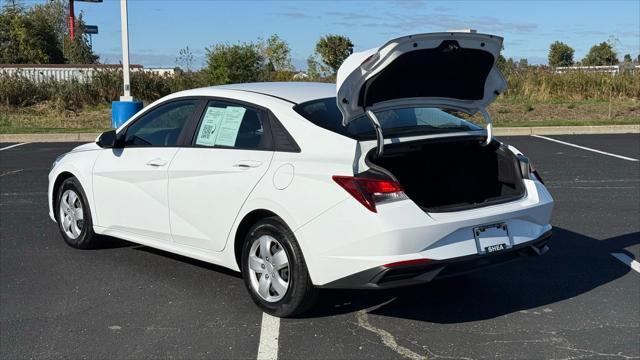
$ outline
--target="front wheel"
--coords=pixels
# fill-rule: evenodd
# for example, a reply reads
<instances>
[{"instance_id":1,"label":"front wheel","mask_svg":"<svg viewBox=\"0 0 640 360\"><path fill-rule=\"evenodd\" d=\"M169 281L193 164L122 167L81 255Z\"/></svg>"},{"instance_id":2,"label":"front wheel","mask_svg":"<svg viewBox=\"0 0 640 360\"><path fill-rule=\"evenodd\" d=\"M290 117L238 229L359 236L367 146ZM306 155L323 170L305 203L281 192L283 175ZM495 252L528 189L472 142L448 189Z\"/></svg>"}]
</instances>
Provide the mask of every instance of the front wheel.
<instances>
[{"instance_id":1,"label":"front wheel","mask_svg":"<svg viewBox=\"0 0 640 360\"><path fill-rule=\"evenodd\" d=\"M300 248L291 230L277 217L262 219L252 227L246 237L243 249L241 267L245 284L254 302L264 311L274 316L285 317L296 315L305 311L313 304L317 291L311 283L306 265Z\"/></svg>"},{"instance_id":2,"label":"front wheel","mask_svg":"<svg viewBox=\"0 0 640 360\"><path fill-rule=\"evenodd\" d=\"M58 189L56 202L57 206L56 217L57 223L62 236L66 243L72 247L82 249L86 249L91 247L95 241L95 236L90 212L85 194L79 182L76 178L72 177L63 181Z\"/></svg>"}]
</instances>

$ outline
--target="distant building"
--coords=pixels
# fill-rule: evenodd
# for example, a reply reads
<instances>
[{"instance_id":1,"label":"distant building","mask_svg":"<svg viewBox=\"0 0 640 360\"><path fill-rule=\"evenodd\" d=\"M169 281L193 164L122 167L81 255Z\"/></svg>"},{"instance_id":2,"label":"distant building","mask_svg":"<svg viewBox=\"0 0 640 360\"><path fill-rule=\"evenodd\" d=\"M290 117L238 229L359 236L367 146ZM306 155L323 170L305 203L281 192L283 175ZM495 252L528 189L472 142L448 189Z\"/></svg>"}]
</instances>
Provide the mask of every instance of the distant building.
<instances>
[{"instance_id":1,"label":"distant building","mask_svg":"<svg viewBox=\"0 0 640 360\"><path fill-rule=\"evenodd\" d=\"M309 78L309 75L306 73L301 71L296 73L292 76L293 80L305 80Z\"/></svg>"},{"instance_id":2,"label":"distant building","mask_svg":"<svg viewBox=\"0 0 640 360\"><path fill-rule=\"evenodd\" d=\"M142 68L143 73L144 72L157 74L162 76L169 75L174 75L175 71L175 68Z\"/></svg>"},{"instance_id":3,"label":"distant building","mask_svg":"<svg viewBox=\"0 0 640 360\"><path fill-rule=\"evenodd\" d=\"M76 80L82 82L89 81L97 71L115 70L116 71L121 69L123 65L117 64L0 64L0 74L12 75L17 74L36 82L52 81ZM132 64L130 67L131 71L145 71L142 65ZM148 69L153 72L154 69Z\"/></svg>"}]
</instances>

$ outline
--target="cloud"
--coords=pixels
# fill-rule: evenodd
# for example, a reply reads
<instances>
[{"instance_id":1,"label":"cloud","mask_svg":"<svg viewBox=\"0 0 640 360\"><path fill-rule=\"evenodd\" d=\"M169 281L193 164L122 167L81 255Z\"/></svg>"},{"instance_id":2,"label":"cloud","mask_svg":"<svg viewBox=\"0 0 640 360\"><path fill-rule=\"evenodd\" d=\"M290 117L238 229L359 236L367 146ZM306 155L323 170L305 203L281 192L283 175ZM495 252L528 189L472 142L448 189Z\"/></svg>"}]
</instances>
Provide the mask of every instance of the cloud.
<instances>
[{"instance_id":1,"label":"cloud","mask_svg":"<svg viewBox=\"0 0 640 360\"><path fill-rule=\"evenodd\" d=\"M471 28L484 32L497 32L502 33L506 32L527 33L535 31L538 27L537 23L527 22L507 21L500 18L491 16L461 17L457 14L452 13L451 9L440 6L432 10L427 9L424 2L407 0L396 4L401 6L377 8L378 3L373 3L372 11L365 13L354 11L326 11L320 17L328 19L332 25L346 27L378 28L382 32L396 32L400 30L404 32L420 32L428 30L435 31L444 31L452 29ZM282 16L293 19L305 19L315 17L298 10L278 14Z\"/></svg>"},{"instance_id":2,"label":"cloud","mask_svg":"<svg viewBox=\"0 0 640 360\"><path fill-rule=\"evenodd\" d=\"M306 13L294 11L290 11L288 12L280 13L278 14L288 18L295 19L301 19L316 18L316 16L313 16Z\"/></svg>"}]
</instances>

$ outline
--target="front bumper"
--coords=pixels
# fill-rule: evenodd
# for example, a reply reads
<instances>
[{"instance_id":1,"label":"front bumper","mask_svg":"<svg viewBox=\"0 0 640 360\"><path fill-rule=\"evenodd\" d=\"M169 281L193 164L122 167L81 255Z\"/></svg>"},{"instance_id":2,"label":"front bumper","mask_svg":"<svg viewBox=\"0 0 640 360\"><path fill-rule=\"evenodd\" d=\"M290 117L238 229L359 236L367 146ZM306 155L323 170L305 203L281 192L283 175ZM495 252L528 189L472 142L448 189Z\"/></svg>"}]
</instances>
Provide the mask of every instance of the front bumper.
<instances>
[{"instance_id":1,"label":"front bumper","mask_svg":"<svg viewBox=\"0 0 640 360\"><path fill-rule=\"evenodd\" d=\"M531 256L542 255L549 250L547 244L552 234L551 229L535 240L517 245L504 251L488 255L471 255L443 260L437 260L421 264L412 264L389 267L383 265L368 269L323 285L322 288L351 289L383 289L415 285L429 282L433 280L457 275Z\"/></svg>"}]
</instances>

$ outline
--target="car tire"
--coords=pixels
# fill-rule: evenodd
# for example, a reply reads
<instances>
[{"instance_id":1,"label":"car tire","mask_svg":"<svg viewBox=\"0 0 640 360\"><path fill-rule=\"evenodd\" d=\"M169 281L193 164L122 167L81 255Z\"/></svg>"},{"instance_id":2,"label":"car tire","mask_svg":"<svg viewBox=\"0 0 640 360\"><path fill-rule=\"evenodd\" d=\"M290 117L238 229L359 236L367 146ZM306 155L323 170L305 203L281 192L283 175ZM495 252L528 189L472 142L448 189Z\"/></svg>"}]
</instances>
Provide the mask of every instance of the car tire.
<instances>
[{"instance_id":1,"label":"car tire","mask_svg":"<svg viewBox=\"0 0 640 360\"><path fill-rule=\"evenodd\" d=\"M313 305L317 296L317 290L311 282L303 255L293 233L283 221L275 216L258 221L248 232L243 246L241 268L245 285L253 300L264 312L277 317L291 317L303 313ZM287 261L287 266L283 268L283 259Z\"/></svg>"},{"instance_id":2,"label":"car tire","mask_svg":"<svg viewBox=\"0 0 640 360\"><path fill-rule=\"evenodd\" d=\"M93 229L91 214L86 197L82 187L79 182L75 177L70 177L62 182L58 189L54 210L54 214L60 231L63 238L68 245L74 248L81 249L87 249L92 247L96 241L96 236Z\"/></svg>"}]
</instances>

